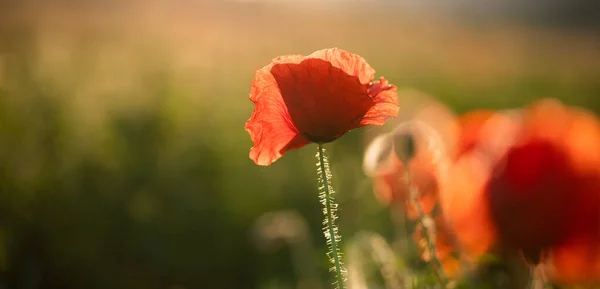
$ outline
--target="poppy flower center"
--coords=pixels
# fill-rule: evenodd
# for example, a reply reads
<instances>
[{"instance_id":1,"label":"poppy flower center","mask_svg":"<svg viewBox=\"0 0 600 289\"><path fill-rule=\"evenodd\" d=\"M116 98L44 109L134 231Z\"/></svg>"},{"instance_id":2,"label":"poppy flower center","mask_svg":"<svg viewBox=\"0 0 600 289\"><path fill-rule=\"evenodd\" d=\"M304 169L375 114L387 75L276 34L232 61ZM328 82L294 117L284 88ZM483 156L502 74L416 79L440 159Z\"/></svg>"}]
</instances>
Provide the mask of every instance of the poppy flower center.
<instances>
[{"instance_id":1,"label":"poppy flower center","mask_svg":"<svg viewBox=\"0 0 600 289\"><path fill-rule=\"evenodd\" d=\"M383 77L380 77L379 81L371 82L369 84L367 90L368 95L372 98L373 98L382 92L388 90L392 88L392 85L390 85L388 80Z\"/></svg>"}]
</instances>

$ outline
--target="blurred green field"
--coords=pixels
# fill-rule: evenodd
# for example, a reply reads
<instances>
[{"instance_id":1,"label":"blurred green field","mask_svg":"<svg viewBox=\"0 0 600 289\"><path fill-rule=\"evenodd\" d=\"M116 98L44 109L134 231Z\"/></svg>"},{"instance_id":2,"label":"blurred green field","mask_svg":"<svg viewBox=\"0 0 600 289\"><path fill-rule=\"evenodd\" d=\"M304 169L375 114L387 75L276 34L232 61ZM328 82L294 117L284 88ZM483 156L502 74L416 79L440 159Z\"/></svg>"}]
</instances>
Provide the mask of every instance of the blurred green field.
<instances>
[{"instance_id":1,"label":"blurred green field","mask_svg":"<svg viewBox=\"0 0 600 289\"><path fill-rule=\"evenodd\" d=\"M0 288L295 288L299 278L314 276L325 288L329 281L314 170L315 145L291 152L270 167L257 167L247 156L252 143L243 127L253 108L248 96L254 72L280 54L307 54L322 48L339 47L361 55L381 74L402 89L418 89L443 101L457 112L478 108L518 107L538 97L553 97L600 112L600 40L596 31L563 30L498 22L482 23L435 14L420 14L369 5L330 9L260 5L255 3L209 3L187 7L164 4L120 7L81 7L43 6L26 9L15 8L1 13L0 28ZM329 145L335 186L341 208L339 224L345 243L364 230L374 231L391 240L396 232L385 209L375 201L369 180L362 173L363 130L356 130ZM312 248L300 261L293 259L293 249L257 237L255 222L265 212L295 210L305 219ZM302 271L295 263L313 270Z\"/></svg>"}]
</instances>

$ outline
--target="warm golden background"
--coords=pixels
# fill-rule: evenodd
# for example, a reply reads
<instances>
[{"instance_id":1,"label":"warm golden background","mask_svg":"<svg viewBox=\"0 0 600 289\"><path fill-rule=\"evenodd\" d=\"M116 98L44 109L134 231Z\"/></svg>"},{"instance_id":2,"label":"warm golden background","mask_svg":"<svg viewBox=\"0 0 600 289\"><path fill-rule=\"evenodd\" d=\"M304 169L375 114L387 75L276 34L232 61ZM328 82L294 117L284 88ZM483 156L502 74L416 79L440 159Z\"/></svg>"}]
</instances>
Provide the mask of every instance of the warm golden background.
<instances>
[{"instance_id":1,"label":"warm golden background","mask_svg":"<svg viewBox=\"0 0 600 289\"><path fill-rule=\"evenodd\" d=\"M539 97L553 97L600 112L600 22L595 1L555 1L539 4L510 1L460 1L442 6L434 1L6 1L0 2L0 288L179 288L298 288L299 283L314 289L329 283L314 169L314 146L292 152L270 167L256 167L246 155L252 144L243 127L253 108L247 97L254 72L280 54L307 54L322 48L339 47L361 55L381 74L403 89L418 89L443 101L458 113L475 108L517 107ZM355 240L362 230L374 231L391 241L395 231L384 208L375 201L369 181L361 171L364 130L356 130L330 145L334 184L341 207L340 228L345 241ZM294 210L298 215L278 215L283 227L269 227L268 221L255 222L264 212ZM292 247L270 239L286 235ZM411 263L410 252L398 252Z\"/></svg>"}]
</instances>

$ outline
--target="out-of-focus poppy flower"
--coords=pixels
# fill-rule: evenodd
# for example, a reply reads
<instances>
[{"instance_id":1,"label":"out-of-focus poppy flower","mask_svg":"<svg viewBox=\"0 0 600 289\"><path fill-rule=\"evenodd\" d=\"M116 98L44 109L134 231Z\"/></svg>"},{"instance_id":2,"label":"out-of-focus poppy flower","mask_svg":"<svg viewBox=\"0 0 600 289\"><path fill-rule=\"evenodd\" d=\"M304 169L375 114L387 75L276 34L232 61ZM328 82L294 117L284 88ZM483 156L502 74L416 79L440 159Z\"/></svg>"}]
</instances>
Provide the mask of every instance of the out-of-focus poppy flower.
<instances>
[{"instance_id":1,"label":"out-of-focus poppy flower","mask_svg":"<svg viewBox=\"0 0 600 289\"><path fill-rule=\"evenodd\" d=\"M455 153L453 157L453 162L450 166L447 177L441 185L440 202L443 213L456 237L461 250L468 257L474 260L481 256L492 248L496 239L496 229L492 223L488 204L485 195L486 186L491 174L492 166L499 159L510 144L518 127L518 122L514 116L505 112L485 110L479 110L460 115L457 121L459 128Z\"/></svg>"},{"instance_id":2,"label":"out-of-focus poppy flower","mask_svg":"<svg viewBox=\"0 0 600 289\"><path fill-rule=\"evenodd\" d=\"M504 165L496 169L488 188L493 220L501 233L501 242L521 249L535 262L544 250L549 255L548 266L553 269L552 279L568 283L600 283L600 122L593 114L573 108L567 107L556 101L544 100L534 104L524 119L523 130L520 134L517 143L507 153Z\"/></svg>"},{"instance_id":3,"label":"out-of-focus poppy flower","mask_svg":"<svg viewBox=\"0 0 600 289\"><path fill-rule=\"evenodd\" d=\"M432 208L436 201L438 181L446 172L449 152L452 148L448 146L453 144L456 133L454 114L443 104L426 94L412 89L405 89L398 92L398 97L403 104L398 117L388 122L383 126L370 129L365 133L367 144L363 162L363 168L366 174L372 178L376 196L384 204L398 203L402 204L408 197L405 166L407 163L410 167L412 177L411 182L418 189L423 200L430 200L423 202L424 209Z\"/></svg>"},{"instance_id":4,"label":"out-of-focus poppy flower","mask_svg":"<svg viewBox=\"0 0 600 289\"><path fill-rule=\"evenodd\" d=\"M418 223L419 219L426 216L436 221L427 229L436 248L436 257L440 262L445 273L448 277L453 278L457 276L459 271L459 262L454 253L452 238L439 211L434 209L438 206L438 183L445 156L445 146L435 131L425 123L416 121L399 124L394 131L381 135L373 141L367 150L364 162L366 173L372 177L375 195L384 203L396 209L396 203L405 208L404 212L409 221L417 224L416 229L412 235L421 252L421 258L426 261L431 261L431 254L428 246L424 245L425 239L423 232L425 228ZM409 186L415 189L414 193ZM419 208L415 207L418 202Z\"/></svg>"},{"instance_id":5,"label":"out-of-focus poppy flower","mask_svg":"<svg viewBox=\"0 0 600 289\"><path fill-rule=\"evenodd\" d=\"M402 124L393 132L383 135L369 146L365 155L365 167L370 162L369 158L374 157L379 158L378 168L366 168L373 181L374 189L377 198L384 204L403 204L410 200L410 191L407 185L407 176L406 165L410 166L411 183L419 192L419 199L425 212L430 214L437 202L438 178L438 164L441 160L435 159L435 153L428 149L437 147L441 144L432 144L438 141L435 137L434 132L423 123L414 122ZM416 217L414 210L410 209L407 213L412 217ZM408 145L414 148L408 148L406 143L413 143Z\"/></svg>"},{"instance_id":6,"label":"out-of-focus poppy flower","mask_svg":"<svg viewBox=\"0 0 600 289\"><path fill-rule=\"evenodd\" d=\"M389 122L384 126L371 129L365 136L371 140L366 151L363 164L366 174L372 178L375 194L381 202L393 208L404 208L403 212L408 221L416 225L412 236L419 249L421 260L431 261L431 254L425 240L424 227L418 223L419 218L426 216L428 220L435 220L427 230L435 245L437 258L440 262L445 275L452 279L458 276L460 267L453 240L438 207L438 193L440 180L444 178L449 161L448 157L453 149L456 134L455 114L443 104L426 94L412 89L399 90L398 96L403 105L399 112L399 117ZM415 196L411 196L407 181L410 175L410 183L415 190L416 199L422 211L420 215L415 205ZM407 167L411 169L408 175Z\"/></svg>"},{"instance_id":7,"label":"out-of-focus poppy flower","mask_svg":"<svg viewBox=\"0 0 600 289\"><path fill-rule=\"evenodd\" d=\"M568 283L587 283L600 282L600 159L600 123L596 117L589 113L565 106L555 100L539 100L523 111L522 116L518 121L500 113L485 119L472 150L468 150L458 157L442 190L442 208L463 248L476 256L495 248L520 251L531 262L545 261L553 280ZM546 260L540 260L543 255L549 256Z\"/></svg>"},{"instance_id":8,"label":"out-of-focus poppy flower","mask_svg":"<svg viewBox=\"0 0 600 289\"><path fill-rule=\"evenodd\" d=\"M278 57L269 64L256 72L249 98L255 105L254 111L245 126L254 144L248 156L258 165L269 165L288 151L302 147L312 142L325 143L333 141L352 129L368 125L382 125L388 118L397 116L398 106L396 87L382 77L377 81L373 82L375 71L361 56L336 48L317 51L307 56L291 55Z\"/></svg>"}]
</instances>

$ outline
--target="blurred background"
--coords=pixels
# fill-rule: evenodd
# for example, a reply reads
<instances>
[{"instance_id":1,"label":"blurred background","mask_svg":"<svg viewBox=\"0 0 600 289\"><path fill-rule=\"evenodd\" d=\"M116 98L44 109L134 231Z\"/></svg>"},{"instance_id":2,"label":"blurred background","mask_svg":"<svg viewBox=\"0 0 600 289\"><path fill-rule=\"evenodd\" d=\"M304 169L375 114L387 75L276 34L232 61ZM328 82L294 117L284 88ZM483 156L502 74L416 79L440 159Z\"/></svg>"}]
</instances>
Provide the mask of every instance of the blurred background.
<instances>
[{"instance_id":1,"label":"blurred background","mask_svg":"<svg viewBox=\"0 0 600 289\"><path fill-rule=\"evenodd\" d=\"M175 289L198 288L327 288L332 276L328 273L314 165L314 145L291 152L270 167L258 167L247 156L252 143L243 127L254 107L247 98L255 71L280 54L307 54L322 48L337 47L362 55L378 72L402 89L416 89L439 99L459 114L473 108L505 108L521 106L539 97L553 97L600 113L600 4L596 1L502 1L498 0L422 1L411 0L363 1L251 1L135 1L34 1L4 0L0 2L0 288L156 288ZM391 242L396 233L388 211L378 203L361 168L364 130L358 129L328 145L337 195L341 208L339 223L345 245L371 231Z\"/></svg>"}]
</instances>

